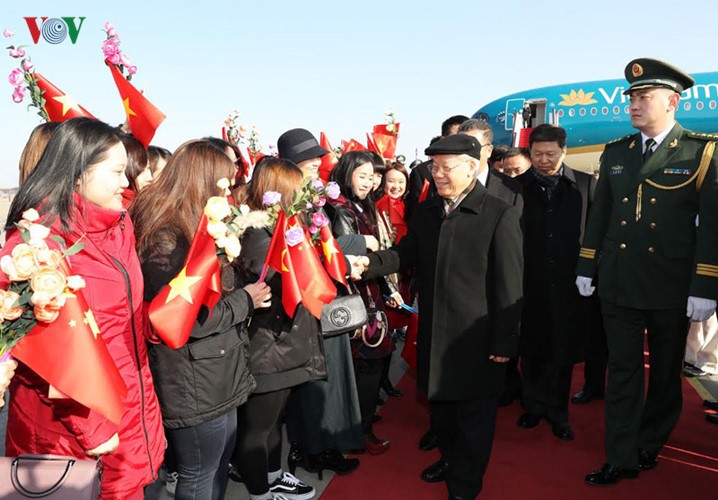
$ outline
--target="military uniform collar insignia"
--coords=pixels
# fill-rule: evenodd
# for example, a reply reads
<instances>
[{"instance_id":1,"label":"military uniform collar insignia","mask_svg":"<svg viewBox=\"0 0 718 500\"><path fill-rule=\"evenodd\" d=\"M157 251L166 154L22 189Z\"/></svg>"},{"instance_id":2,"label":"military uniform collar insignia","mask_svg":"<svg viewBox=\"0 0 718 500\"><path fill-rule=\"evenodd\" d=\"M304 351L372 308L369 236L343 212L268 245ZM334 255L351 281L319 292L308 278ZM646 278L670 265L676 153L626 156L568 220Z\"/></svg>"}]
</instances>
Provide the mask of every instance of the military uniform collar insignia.
<instances>
[{"instance_id":1,"label":"military uniform collar insignia","mask_svg":"<svg viewBox=\"0 0 718 500\"><path fill-rule=\"evenodd\" d=\"M631 149L635 148L636 144L636 141L634 140L628 145L629 149Z\"/></svg>"},{"instance_id":2,"label":"military uniform collar insignia","mask_svg":"<svg viewBox=\"0 0 718 500\"><path fill-rule=\"evenodd\" d=\"M678 145L678 139L676 138L677 139L672 139L674 140L670 142L668 146L669 149L673 149L677 147Z\"/></svg>"}]
</instances>

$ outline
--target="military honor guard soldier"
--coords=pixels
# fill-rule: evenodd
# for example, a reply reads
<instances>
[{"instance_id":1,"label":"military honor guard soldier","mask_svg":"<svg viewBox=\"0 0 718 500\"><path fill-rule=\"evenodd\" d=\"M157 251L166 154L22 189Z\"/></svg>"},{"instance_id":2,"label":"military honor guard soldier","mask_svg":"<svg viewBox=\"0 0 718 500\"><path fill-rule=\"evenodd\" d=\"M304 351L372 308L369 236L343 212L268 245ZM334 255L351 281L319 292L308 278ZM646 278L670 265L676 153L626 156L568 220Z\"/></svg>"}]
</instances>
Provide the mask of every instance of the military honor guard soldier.
<instances>
[{"instance_id":1,"label":"military honor guard soldier","mask_svg":"<svg viewBox=\"0 0 718 500\"><path fill-rule=\"evenodd\" d=\"M609 352L608 384L606 398L606 462L603 467L588 474L585 479L590 485L607 485L652 469L657 465L657 456L679 418L682 403L681 372L689 321L703 321L715 311L718 292L718 162L713 153L717 137L685 130L674 120L681 92L694 85L694 79L678 68L657 60L644 58L629 62L625 71L629 86L631 123L640 132L608 143L601 159L600 175L577 268L577 285L582 296L590 296L594 290L592 278L596 278L605 323ZM650 368L647 394L644 400L644 333L647 329Z\"/></svg>"}]
</instances>

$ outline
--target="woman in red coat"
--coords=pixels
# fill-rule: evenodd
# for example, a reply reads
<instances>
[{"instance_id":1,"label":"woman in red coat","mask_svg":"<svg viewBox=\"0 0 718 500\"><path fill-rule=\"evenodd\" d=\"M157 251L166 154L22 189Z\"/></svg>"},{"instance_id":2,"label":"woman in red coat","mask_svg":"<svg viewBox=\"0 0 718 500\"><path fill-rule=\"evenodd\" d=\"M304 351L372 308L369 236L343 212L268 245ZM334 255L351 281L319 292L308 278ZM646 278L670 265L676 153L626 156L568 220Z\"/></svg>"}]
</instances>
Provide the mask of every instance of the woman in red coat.
<instances>
[{"instance_id":1,"label":"woman in red coat","mask_svg":"<svg viewBox=\"0 0 718 500\"><path fill-rule=\"evenodd\" d=\"M40 223L51 226L51 234L62 236L69 246L82 239L86 247L69 259L73 272L83 277L86 283L83 293L93 313L107 347L128 389L124 401L124 412L119 425L73 400L48 398L48 384L21 362L12 381L5 453L11 456L23 453L68 455L81 459L101 456L104 467L101 495L102 499L143 499L143 488L155 480L162 460L165 443L158 401L154 391L143 334L146 325L143 315L143 281L135 246L133 226L122 207L122 191L129 184L124 174L127 158L119 133L107 124L87 118L75 118L61 124L54 133L40 162L13 200L6 225L7 242L0 255L7 255L22 241L13 224L21 219L22 213L31 208L37 208L41 216ZM0 286L6 287L9 281L4 273L0 273ZM65 357L73 354L57 352Z\"/></svg>"}]
</instances>

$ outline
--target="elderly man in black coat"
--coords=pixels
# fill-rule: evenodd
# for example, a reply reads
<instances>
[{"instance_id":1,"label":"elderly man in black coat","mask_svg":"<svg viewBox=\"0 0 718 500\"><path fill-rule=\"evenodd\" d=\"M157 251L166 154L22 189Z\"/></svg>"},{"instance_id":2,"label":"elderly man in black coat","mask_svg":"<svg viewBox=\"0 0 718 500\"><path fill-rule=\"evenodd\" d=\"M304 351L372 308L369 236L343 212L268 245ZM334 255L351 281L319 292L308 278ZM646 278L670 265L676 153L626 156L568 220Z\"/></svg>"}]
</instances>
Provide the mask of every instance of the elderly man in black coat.
<instances>
[{"instance_id":1,"label":"elderly man in black coat","mask_svg":"<svg viewBox=\"0 0 718 500\"><path fill-rule=\"evenodd\" d=\"M521 313L523 260L521 231L518 210L490 195L477 179L481 147L475 137L459 134L441 139L424 152L432 158L432 173L439 196L419 205L409 224L408 233L396 247L357 258L356 264L368 266L367 277L375 277L410 268L416 269L419 286L419 330L417 342L417 375L419 389L427 394L430 402L431 424L438 437L441 454L448 462L447 484L450 498L473 499L480 493L484 473L489 460L494 431L498 394L504 378L505 362L517 353L519 318Z\"/></svg>"}]
</instances>

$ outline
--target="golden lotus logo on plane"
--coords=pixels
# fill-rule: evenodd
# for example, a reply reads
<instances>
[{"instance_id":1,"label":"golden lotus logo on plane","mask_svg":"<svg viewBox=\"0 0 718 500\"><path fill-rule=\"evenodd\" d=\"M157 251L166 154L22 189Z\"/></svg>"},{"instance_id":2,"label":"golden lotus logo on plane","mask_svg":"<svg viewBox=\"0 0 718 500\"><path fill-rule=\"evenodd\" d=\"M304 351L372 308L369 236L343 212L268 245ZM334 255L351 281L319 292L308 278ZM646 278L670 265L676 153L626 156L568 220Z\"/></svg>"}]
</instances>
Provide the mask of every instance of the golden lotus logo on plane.
<instances>
[{"instance_id":1,"label":"golden lotus logo on plane","mask_svg":"<svg viewBox=\"0 0 718 500\"><path fill-rule=\"evenodd\" d=\"M560 94L563 100L558 104L561 106L566 106L587 105L597 103L593 96L595 92L590 92L586 93L581 89L578 90L578 92L572 89L569 94Z\"/></svg>"}]
</instances>

